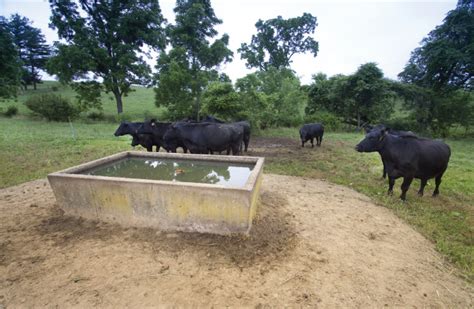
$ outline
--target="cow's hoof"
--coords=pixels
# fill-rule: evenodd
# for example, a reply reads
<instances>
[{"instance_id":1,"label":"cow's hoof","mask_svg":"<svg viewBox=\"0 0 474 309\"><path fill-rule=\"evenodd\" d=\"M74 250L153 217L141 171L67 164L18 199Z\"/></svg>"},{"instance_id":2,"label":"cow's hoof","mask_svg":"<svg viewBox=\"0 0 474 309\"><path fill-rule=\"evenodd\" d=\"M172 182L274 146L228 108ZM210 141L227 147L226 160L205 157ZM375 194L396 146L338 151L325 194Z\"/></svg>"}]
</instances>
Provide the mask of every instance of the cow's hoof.
<instances>
[{"instance_id":1,"label":"cow's hoof","mask_svg":"<svg viewBox=\"0 0 474 309\"><path fill-rule=\"evenodd\" d=\"M424 193L419 191L418 194L418 196L422 197Z\"/></svg>"}]
</instances>

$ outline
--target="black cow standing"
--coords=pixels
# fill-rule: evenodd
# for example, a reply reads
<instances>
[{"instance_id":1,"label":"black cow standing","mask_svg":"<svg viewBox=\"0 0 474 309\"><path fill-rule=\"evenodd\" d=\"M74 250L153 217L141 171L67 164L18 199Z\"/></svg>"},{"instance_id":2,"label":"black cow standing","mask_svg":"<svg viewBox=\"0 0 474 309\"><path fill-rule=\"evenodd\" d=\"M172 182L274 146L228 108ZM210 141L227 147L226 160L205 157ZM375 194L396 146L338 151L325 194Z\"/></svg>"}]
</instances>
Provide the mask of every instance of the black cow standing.
<instances>
[{"instance_id":1,"label":"black cow standing","mask_svg":"<svg viewBox=\"0 0 474 309\"><path fill-rule=\"evenodd\" d=\"M305 124L301 127L299 131L302 144L302 147L304 147L304 143L310 139L312 147L314 147L314 143L313 142L314 138L316 138L317 146L321 146L321 144L324 132L324 127L322 124L316 123L312 123L314 124Z\"/></svg>"},{"instance_id":2,"label":"black cow standing","mask_svg":"<svg viewBox=\"0 0 474 309\"><path fill-rule=\"evenodd\" d=\"M242 120L244 121L240 121L231 123L232 124L236 124L242 126L243 130L243 135L244 151L247 152L250 139L251 129L250 123L248 121ZM202 119L202 122L219 123L227 123L213 116L208 115Z\"/></svg>"},{"instance_id":3,"label":"black cow standing","mask_svg":"<svg viewBox=\"0 0 474 309\"><path fill-rule=\"evenodd\" d=\"M238 155L240 151L243 135L243 130L242 126L234 124L208 123L194 123L176 122L167 131L164 136L165 147L170 151L175 152L176 147L179 143L183 143L190 151L192 153L208 154L209 153L225 151L229 154L231 150L234 155Z\"/></svg>"},{"instance_id":4,"label":"black cow standing","mask_svg":"<svg viewBox=\"0 0 474 309\"><path fill-rule=\"evenodd\" d=\"M135 133L140 135L143 134L152 136L153 140L160 146L157 146L157 152L159 149L159 147L163 147L169 152L170 150L165 146L163 138L168 129L171 127L171 123L165 122L159 122L154 119L146 121L136 129ZM179 142L178 143L173 151L176 152L176 147L181 147L184 153L187 153L187 147L183 143Z\"/></svg>"},{"instance_id":5,"label":"black cow standing","mask_svg":"<svg viewBox=\"0 0 474 309\"><path fill-rule=\"evenodd\" d=\"M422 181L418 193L422 197L425 185L429 179L434 178L436 186L432 196L438 196L442 176L447 168L451 152L449 146L441 141L427 139L414 136L398 136L389 134L387 129L380 130L371 130L366 136L355 148L358 152L379 152L385 165L389 180L388 194L392 194L395 181L398 178L403 177L403 182L401 186L402 192L400 198L406 201L406 193L414 177Z\"/></svg>"},{"instance_id":6,"label":"black cow standing","mask_svg":"<svg viewBox=\"0 0 474 309\"><path fill-rule=\"evenodd\" d=\"M390 128L389 128L382 124L381 124L374 126L370 125L366 125L364 128L366 133L370 133L372 131L377 130L381 130L386 129L389 134L399 136L409 136L416 137L418 136L411 131L394 130ZM385 179L387 174L386 169L385 163L380 153L378 154L380 154L383 166L383 171L382 178Z\"/></svg>"},{"instance_id":7,"label":"black cow standing","mask_svg":"<svg viewBox=\"0 0 474 309\"><path fill-rule=\"evenodd\" d=\"M153 151L153 146L156 146L158 148L155 150L159 151L160 145L155 141L151 135L145 134L137 134L136 131L144 122L128 122L124 121L126 122L122 122L113 135L117 136L130 135L132 136L132 141L131 146L136 147L134 146L140 145L147 149L148 153Z\"/></svg>"}]
</instances>

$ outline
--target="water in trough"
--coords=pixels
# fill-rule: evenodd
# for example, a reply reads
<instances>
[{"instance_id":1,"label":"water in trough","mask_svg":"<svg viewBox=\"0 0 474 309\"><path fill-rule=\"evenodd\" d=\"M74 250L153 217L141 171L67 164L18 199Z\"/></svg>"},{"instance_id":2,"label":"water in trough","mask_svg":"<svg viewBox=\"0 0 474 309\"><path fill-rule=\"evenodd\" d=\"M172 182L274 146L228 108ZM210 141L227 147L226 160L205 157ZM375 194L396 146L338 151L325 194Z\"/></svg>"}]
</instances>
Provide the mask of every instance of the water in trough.
<instances>
[{"instance_id":1,"label":"water in trough","mask_svg":"<svg viewBox=\"0 0 474 309\"><path fill-rule=\"evenodd\" d=\"M245 164L229 162L216 162L197 160L187 160L165 159L138 157L130 157L110 163L80 173L88 175L116 177L173 181L201 183L216 184L227 186L238 187L244 186L248 178L254 167L254 164Z\"/></svg>"}]
</instances>

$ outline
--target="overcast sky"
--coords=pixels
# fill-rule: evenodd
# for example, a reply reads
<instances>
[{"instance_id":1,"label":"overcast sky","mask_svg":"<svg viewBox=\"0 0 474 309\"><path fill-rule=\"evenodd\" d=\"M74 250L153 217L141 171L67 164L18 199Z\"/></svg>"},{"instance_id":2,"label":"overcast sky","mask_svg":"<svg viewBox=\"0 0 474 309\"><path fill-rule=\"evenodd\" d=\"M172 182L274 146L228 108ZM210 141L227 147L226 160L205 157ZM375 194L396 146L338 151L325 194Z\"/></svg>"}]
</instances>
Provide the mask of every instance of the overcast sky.
<instances>
[{"instance_id":1,"label":"overcast sky","mask_svg":"<svg viewBox=\"0 0 474 309\"><path fill-rule=\"evenodd\" d=\"M227 33L230 37L230 47L234 52L234 61L221 67L222 71L228 74L233 81L249 73L237 50L243 42L249 43L252 35L256 33L255 23L258 19L267 20L281 15L284 19L301 16L305 11L317 17L318 25L313 36L319 43L319 52L316 58L309 55L293 55L292 69L296 71L303 83L309 83L313 74L320 72L330 75L339 74L350 74L357 70L358 66L367 62L376 62L387 77L395 79L408 60L411 52L429 32L442 22L448 11L455 8L457 0L406 1L402 0L395 1L373 0L250 0L211 0L216 16L224 22L217 28L220 34ZM0 15L8 17L15 12L33 21L33 26L41 29L50 43L57 39L56 32L48 27L50 12L48 0L0 0ZM161 0L159 2L165 17L169 22L173 22L175 0Z\"/></svg>"}]
</instances>

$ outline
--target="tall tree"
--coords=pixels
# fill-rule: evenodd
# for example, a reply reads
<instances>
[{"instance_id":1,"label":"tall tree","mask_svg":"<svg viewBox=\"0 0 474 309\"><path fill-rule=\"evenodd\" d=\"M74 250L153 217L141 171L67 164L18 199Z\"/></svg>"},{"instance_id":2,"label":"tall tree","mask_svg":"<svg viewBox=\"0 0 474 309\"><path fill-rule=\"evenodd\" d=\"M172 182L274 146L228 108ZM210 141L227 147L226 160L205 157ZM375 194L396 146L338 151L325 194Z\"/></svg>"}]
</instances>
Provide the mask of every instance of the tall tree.
<instances>
[{"instance_id":1,"label":"tall tree","mask_svg":"<svg viewBox=\"0 0 474 309\"><path fill-rule=\"evenodd\" d=\"M209 40L217 36L217 32L214 27L223 22L216 17L209 0L178 0L174 11L176 16L174 25L169 25L167 29L171 46L170 52L161 54L156 67L158 71L156 78L156 106L167 106L171 118L178 118L193 115L199 120L201 94L210 81L220 79L217 69L220 64L231 61L233 53L227 48L229 37L225 34L211 43Z\"/></svg>"},{"instance_id":2,"label":"tall tree","mask_svg":"<svg viewBox=\"0 0 474 309\"><path fill-rule=\"evenodd\" d=\"M72 83L76 80L87 80L89 85L79 85L82 94L87 93L90 98L92 94L99 94L98 88L108 92L112 92L115 98L119 115L123 112L123 106L122 97L131 91L131 84L147 85L150 81L151 69L144 60L144 56L150 57L149 53L144 52L148 47L153 50L164 50L166 38L162 26L163 20L158 0L117 0L103 1L81 0L49 0L52 12L51 26L58 30L58 36L68 44L55 42L55 55L48 64L50 74L56 74L62 82ZM98 80L103 81L100 86Z\"/></svg>"},{"instance_id":3,"label":"tall tree","mask_svg":"<svg viewBox=\"0 0 474 309\"><path fill-rule=\"evenodd\" d=\"M238 51L241 55L241 58L247 60L246 64L248 68L257 68L261 70L265 70L271 66L277 68L289 68L292 56L298 53L302 53L311 52L315 58L318 51L318 43L309 35L313 34L317 25L316 18L309 13L305 13L300 17L292 18L284 20L280 15L276 18L265 21L259 20L255 25L257 29L257 34L252 36L251 44L242 43Z\"/></svg>"},{"instance_id":4,"label":"tall tree","mask_svg":"<svg viewBox=\"0 0 474 309\"><path fill-rule=\"evenodd\" d=\"M408 83L413 83L419 86L430 88L437 92L441 92L459 89L463 89L471 91L474 87L474 6L471 0L460 0L456 8L448 13L442 24L429 33L427 37L422 40L421 45L412 52L411 57L405 68L399 75L401 80Z\"/></svg>"},{"instance_id":5,"label":"tall tree","mask_svg":"<svg viewBox=\"0 0 474 309\"><path fill-rule=\"evenodd\" d=\"M405 100L406 106L412 109L412 116L422 129L430 128L432 132L438 135L448 135L450 126L457 124L467 127L471 125L469 118L473 113L473 98L471 94L474 88L474 3L470 0L459 0L456 8L448 13L442 24L430 32L427 37L422 40L421 45L412 52L411 57L405 68L399 75L400 80L409 85L401 85L396 89Z\"/></svg>"},{"instance_id":6,"label":"tall tree","mask_svg":"<svg viewBox=\"0 0 474 309\"><path fill-rule=\"evenodd\" d=\"M391 90L391 86L388 81L383 78L383 72L379 69L375 63L366 63L359 67L355 74L349 76L347 83L347 91L351 99L347 105L347 115L351 115L356 119L358 128L362 125L362 122L373 122L374 120L387 119L393 110L393 101L389 100L394 94Z\"/></svg>"},{"instance_id":7,"label":"tall tree","mask_svg":"<svg viewBox=\"0 0 474 309\"><path fill-rule=\"evenodd\" d=\"M262 128L273 126L293 126L300 125L303 120L307 96L306 92L302 88L299 79L289 68L278 69L271 67L264 71L260 71L248 75L243 78L237 80L236 85L243 107L243 112L251 121L253 125Z\"/></svg>"},{"instance_id":8,"label":"tall tree","mask_svg":"<svg viewBox=\"0 0 474 309\"><path fill-rule=\"evenodd\" d=\"M18 54L12 39L9 29L7 20L4 17L0 16L0 91L0 99L7 99L15 96L20 85L21 67L20 63L18 59Z\"/></svg>"},{"instance_id":9,"label":"tall tree","mask_svg":"<svg viewBox=\"0 0 474 309\"><path fill-rule=\"evenodd\" d=\"M23 65L22 83L26 90L28 85L33 85L35 91L37 83L41 82L40 70L44 70L46 67L46 63L50 56L50 47L46 42L45 38L40 29L33 27L30 20L17 14L11 16L9 23L9 27L13 37L13 40L17 48L19 57Z\"/></svg>"},{"instance_id":10,"label":"tall tree","mask_svg":"<svg viewBox=\"0 0 474 309\"><path fill-rule=\"evenodd\" d=\"M383 78L383 72L379 69L375 63L367 63L360 66L356 72L349 76L338 75L334 76L329 79L323 74L318 74L313 77L314 81L310 88L308 96L309 98L306 112L312 114L320 110L325 110L344 118L347 123L360 127L363 123L387 120L393 110L394 103L392 99L396 94L392 91L392 82Z\"/></svg>"}]
</instances>

